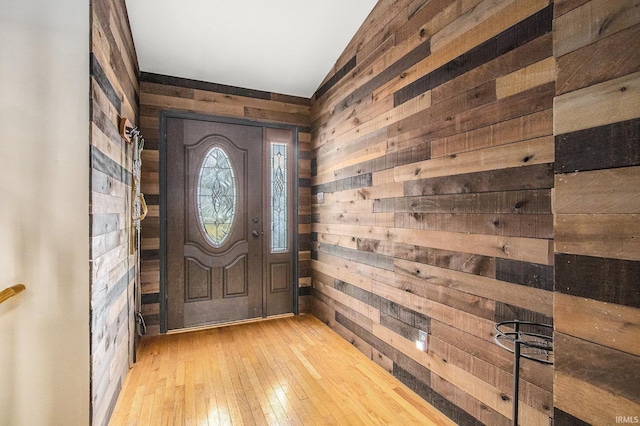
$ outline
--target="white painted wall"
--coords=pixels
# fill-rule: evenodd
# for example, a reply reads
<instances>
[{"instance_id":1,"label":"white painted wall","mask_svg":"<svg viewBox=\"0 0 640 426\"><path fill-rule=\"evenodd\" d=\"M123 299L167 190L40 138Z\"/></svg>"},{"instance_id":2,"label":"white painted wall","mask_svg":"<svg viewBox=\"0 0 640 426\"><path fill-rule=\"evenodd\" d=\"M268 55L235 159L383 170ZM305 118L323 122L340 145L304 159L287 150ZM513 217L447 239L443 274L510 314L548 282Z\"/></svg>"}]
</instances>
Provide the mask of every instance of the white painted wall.
<instances>
[{"instance_id":1,"label":"white painted wall","mask_svg":"<svg viewBox=\"0 0 640 426\"><path fill-rule=\"evenodd\" d=\"M88 210L89 190L89 0L0 0L0 289L21 282L28 287L24 293L0 305L0 425L87 425L89 421L89 230Z\"/></svg>"}]
</instances>

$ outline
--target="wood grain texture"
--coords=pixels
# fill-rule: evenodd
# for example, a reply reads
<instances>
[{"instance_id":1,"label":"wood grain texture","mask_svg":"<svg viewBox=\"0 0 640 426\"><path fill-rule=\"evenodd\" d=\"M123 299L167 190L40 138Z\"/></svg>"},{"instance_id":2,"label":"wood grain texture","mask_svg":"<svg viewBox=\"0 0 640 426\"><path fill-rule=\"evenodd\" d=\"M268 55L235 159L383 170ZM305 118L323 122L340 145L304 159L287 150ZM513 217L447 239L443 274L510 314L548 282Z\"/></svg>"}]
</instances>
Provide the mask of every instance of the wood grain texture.
<instances>
[{"instance_id":1,"label":"wood grain texture","mask_svg":"<svg viewBox=\"0 0 640 426\"><path fill-rule=\"evenodd\" d=\"M492 102L496 100L496 89L494 80L481 85L477 86L441 102L423 111L417 113L400 121L395 125L390 127L389 136L393 137L416 129L424 125L424 121L434 121L442 116L446 113L452 116Z\"/></svg>"},{"instance_id":2,"label":"wood grain texture","mask_svg":"<svg viewBox=\"0 0 640 426\"><path fill-rule=\"evenodd\" d=\"M482 255L509 258L543 264L550 264L554 260L550 258L552 248L550 242L546 240L528 238L495 236L476 234L465 234L453 232L397 228L392 231L383 227L377 227L312 224L312 230L316 232L322 232L356 238L372 238L384 241L394 241L406 244L421 245L445 250L458 251Z\"/></svg>"},{"instance_id":3,"label":"wood grain texture","mask_svg":"<svg viewBox=\"0 0 640 426\"><path fill-rule=\"evenodd\" d=\"M552 100L553 85L546 84L510 97L503 99L454 115L446 115L430 123L425 123L425 126L409 131L403 131L402 127L394 125L389 128L390 145L396 147L404 147L403 145L422 138L429 140L453 136L459 133L478 129L489 126L497 122L516 118L535 113L551 108Z\"/></svg>"},{"instance_id":4,"label":"wood grain texture","mask_svg":"<svg viewBox=\"0 0 640 426\"><path fill-rule=\"evenodd\" d=\"M434 34L431 38L431 42L432 50L435 51L443 47L463 34L500 11L511 3L510 1L504 1L498 3L486 0L478 2L466 2L472 5L467 11L465 3L461 6L463 14L455 20L454 25L449 25Z\"/></svg>"},{"instance_id":5,"label":"wood grain texture","mask_svg":"<svg viewBox=\"0 0 640 426\"><path fill-rule=\"evenodd\" d=\"M557 135L638 118L640 114L640 71L631 74L568 93L555 98L554 103L554 131Z\"/></svg>"},{"instance_id":6,"label":"wood grain texture","mask_svg":"<svg viewBox=\"0 0 640 426\"><path fill-rule=\"evenodd\" d=\"M556 372L568 375L575 379L581 380L616 395L626 398L640 406L640 395L637 391L637 384L640 379L640 358L635 356L560 333L554 333L554 350L557 354L554 359Z\"/></svg>"},{"instance_id":7,"label":"wood grain texture","mask_svg":"<svg viewBox=\"0 0 640 426\"><path fill-rule=\"evenodd\" d=\"M553 131L552 127L553 115L551 109L535 113L489 125L455 135L436 139L431 142L431 154L432 158L478 150L494 146L503 145L528 139L551 135Z\"/></svg>"},{"instance_id":8,"label":"wood grain texture","mask_svg":"<svg viewBox=\"0 0 640 426\"><path fill-rule=\"evenodd\" d=\"M555 216L555 243L557 252L590 256L614 258L639 261L640 257L640 241L638 237L638 229L640 229L640 214L563 214Z\"/></svg>"},{"instance_id":9,"label":"wood grain texture","mask_svg":"<svg viewBox=\"0 0 640 426\"><path fill-rule=\"evenodd\" d=\"M339 81L355 67L356 63L356 57L354 56L341 68L330 77L329 80L324 83L319 87L314 96L317 99L321 97L328 91Z\"/></svg>"},{"instance_id":10,"label":"wood grain texture","mask_svg":"<svg viewBox=\"0 0 640 426\"><path fill-rule=\"evenodd\" d=\"M90 58L91 76L93 77L116 110L119 114L121 111L121 106L122 102L118 94L106 75L103 69L95 55L91 54Z\"/></svg>"},{"instance_id":11,"label":"wood grain texture","mask_svg":"<svg viewBox=\"0 0 640 426\"><path fill-rule=\"evenodd\" d=\"M505 416L510 416L510 399L499 389L472 375L462 368L451 364L433 354L417 350L414 343L400 338L393 332L376 328L376 334L385 342L400 348L408 353L411 358L428 367L431 371L467 393L481 402ZM547 424L548 416L538 411L524 402L521 407L524 416L528 416L532 424Z\"/></svg>"},{"instance_id":12,"label":"wood grain texture","mask_svg":"<svg viewBox=\"0 0 640 426\"><path fill-rule=\"evenodd\" d=\"M551 27L551 8L548 7L482 43L418 79L394 94L394 105L399 105L418 95L466 72L480 65L512 50L550 31ZM510 9L505 8L498 10L495 16ZM484 23L490 23L491 19L487 19ZM481 28L482 24L475 27L476 29ZM465 36L464 32L459 36ZM515 6L514 3L508 6ZM446 45L443 41L442 45Z\"/></svg>"},{"instance_id":13,"label":"wood grain texture","mask_svg":"<svg viewBox=\"0 0 640 426\"><path fill-rule=\"evenodd\" d=\"M559 214L577 213L582 214L627 214L640 213L640 194L637 189L640 185L640 167L625 167L621 168L608 169L567 174L560 174L555 177L555 195L554 213Z\"/></svg>"},{"instance_id":14,"label":"wood grain texture","mask_svg":"<svg viewBox=\"0 0 640 426\"><path fill-rule=\"evenodd\" d=\"M391 377L318 320L310 316L303 316L174 335L146 339L141 349L140 359L127 378L111 424L143 424L171 422L181 423L220 424L241 422L251 424L302 424L407 423L449 425L453 423L431 406L412 393L399 381Z\"/></svg>"},{"instance_id":15,"label":"wood grain texture","mask_svg":"<svg viewBox=\"0 0 640 426\"><path fill-rule=\"evenodd\" d=\"M459 424L475 424L477 420L481 424L506 425L510 424L508 418L483 404L472 400L462 391L447 381L432 373L433 391L436 395L440 395L447 400L455 401L456 405L468 413L473 413L474 419L472 420L459 419ZM420 389L416 390L420 395Z\"/></svg>"},{"instance_id":16,"label":"wood grain texture","mask_svg":"<svg viewBox=\"0 0 640 426\"><path fill-rule=\"evenodd\" d=\"M566 93L639 71L640 67L640 54L636 44L628 41L640 38L640 25L636 25L617 33L558 58L557 63L558 72L557 85L557 91L558 95ZM606 61L590 60L591 58L605 56L611 59Z\"/></svg>"},{"instance_id":17,"label":"wood grain texture","mask_svg":"<svg viewBox=\"0 0 640 426\"><path fill-rule=\"evenodd\" d=\"M593 300L580 297L571 296L556 292L554 296L554 321L556 331L607 347L628 353L640 357L640 342L637 338L640 328L640 309Z\"/></svg>"},{"instance_id":18,"label":"wood grain texture","mask_svg":"<svg viewBox=\"0 0 640 426\"><path fill-rule=\"evenodd\" d=\"M556 36L554 44L554 56L559 57L623 30L640 22L640 14L638 10L639 5L634 0L622 0L615 2L611 2L604 0L592 0L556 18L554 24L554 28Z\"/></svg>"},{"instance_id":19,"label":"wood grain texture","mask_svg":"<svg viewBox=\"0 0 640 426\"><path fill-rule=\"evenodd\" d=\"M640 165L640 119L633 119L577 131L556 136L555 173L567 173L583 171L615 168Z\"/></svg>"},{"instance_id":20,"label":"wood grain texture","mask_svg":"<svg viewBox=\"0 0 640 426\"><path fill-rule=\"evenodd\" d=\"M309 249L304 244L309 238L308 224L311 220L310 201L310 180L311 176L310 145L311 137L309 130L310 101L307 99L210 83L154 74L143 73L140 78L141 124L146 143L143 158L142 188L146 195L147 204L151 212L159 212L159 200L160 186L158 142L160 138L160 113L164 110L181 110L196 113L252 120L258 122L288 124L298 126L299 149L298 156L300 160L297 165L299 181L298 236L300 253ZM158 257L160 230L158 221L152 219L142 225L142 255ZM142 262L142 274L158 277L159 267L157 263ZM301 254L298 267L299 279L306 279L310 277L308 263ZM143 296L158 296L159 281L145 285ZM151 315L144 317L153 323L157 319ZM159 330L153 329L154 334Z\"/></svg>"},{"instance_id":21,"label":"wood grain texture","mask_svg":"<svg viewBox=\"0 0 640 426\"><path fill-rule=\"evenodd\" d=\"M389 81L398 74L414 65L431 54L429 41L425 41L389 66L382 72L377 75L366 83L360 86L353 92L337 104L334 110L334 114L340 113L354 103L359 101Z\"/></svg>"},{"instance_id":22,"label":"wood grain texture","mask_svg":"<svg viewBox=\"0 0 640 426\"><path fill-rule=\"evenodd\" d=\"M465 357L471 356L475 362L475 359L484 361L507 372L511 371L513 357L495 344L491 336L478 337L451 326L439 321L431 321L432 331L430 338L438 338L432 342L437 347L443 347L440 343L446 343L451 348L456 348L462 351ZM553 388L553 369L535 362L523 359L521 375L522 380L543 390L551 392ZM449 349L443 354L449 354L452 349ZM490 367L486 367L488 371L494 371ZM498 375L494 372L494 377ZM494 379L487 379L491 381Z\"/></svg>"},{"instance_id":23,"label":"wood grain texture","mask_svg":"<svg viewBox=\"0 0 640 426\"><path fill-rule=\"evenodd\" d=\"M552 33L547 33L528 42L475 68L432 89L432 103L437 104L443 100L483 83L499 78L518 71L523 68L544 60L552 56Z\"/></svg>"},{"instance_id":24,"label":"wood grain texture","mask_svg":"<svg viewBox=\"0 0 640 426\"><path fill-rule=\"evenodd\" d=\"M488 363L477 358L465 351L441 341L438 336L432 335L430 338L430 349L435 355L443 357L448 362L456 365L463 366L473 372L474 374L501 389L505 390L505 397L509 394L508 390L511 386L511 375L507 372L494 367ZM552 399L551 392L546 391L536 387L527 382L523 379L521 384L528 405L537 407L542 411L548 412L551 406ZM448 387L440 387L445 384L440 380L445 380L432 374L431 381L435 390L447 394L451 394L452 389L446 390ZM476 406L470 411L477 417L483 418L482 411ZM464 404L469 402L468 398L460 398L455 401Z\"/></svg>"},{"instance_id":25,"label":"wood grain texture","mask_svg":"<svg viewBox=\"0 0 640 426\"><path fill-rule=\"evenodd\" d=\"M640 289L638 285L638 277L640 277L640 262L606 258L557 253L555 262L557 283L556 290L562 293L610 303L640 308Z\"/></svg>"},{"instance_id":26,"label":"wood grain texture","mask_svg":"<svg viewBox=\"0 0 640 426\"><path fill-rule=\"evenodd\" d=\"M367 331L357 323L336 312L336 320L363 339L386 353L398 354L399 347L416 363L431 370L431 373L450 382L453 386L460 387L461 382L466 377L470 383L474 383L476 387L466 389L468 402L484 403L489 408L497 411L506 416L506 403L510 398L499 391L496 387L484 384L473 376L467 376L462 369L433 354L415 350L414 343L403 339L388 329L375 326L373 332ZM420 391L413 387L422 397L439 407L452 418L464 422L473 422L473 420L467 417L465 412L445 398L428 387ZM524 411L534 419L537 424L542 424L544 418L535 414L528 405L524 405ZM404 376L410 382L417 383L409 377ZM394 374L399 373L394 367ZM413 350L409 349L413 346Z\"/></svg>"},{"instance_id":27,"label":"wood grain texture","mask_svg":"<svg viewBox=\"0 0 640 426\"><path fill-rule=\"evenodd\" d=\"M562 15L590 1L591 0L558 0L554 2L554 18Z\"/></svg>"},{"instance_id":28,"label":"wood grain texture","mask_svg":"<svg viewBox=\"0 0 640 426\"><path fill-rule=\"evenodd\" d=\"M555 58L547 58L541 61L499 78L496 81L496 94L498 99L507 97L543 84L555 81L556 69Z\"/></svg>"},{"instance_id":29,"label":"wood grain texture","mask_svg":"<svg viewBox=\"0 0 640 426\"><path fill-rule=\"evenodd\" d=\"M421 0L380 1L322 84L336 83L321 96L312 100L311 113L311 259L312 311L365 354L376 359L417 393L459 424L509 424L511 356L493 343L494 322L513 317L553 322L553 229L552 199L555 151L553 116L556 70L551 33L553 8L549 1ZM530 424L547 424L553 415L552 369L541 369L524 363L522 405ZM431 332L432 351L417 351L414 342L419 327ZM346 76L341 70L355 54L357 64Z\"/></svg>"},{"instance_id":30,"label":"wood grain texture","mask_svg":"<svg viewBox=\"0 0 640 426\"><path fill-rule=\"evenodd\" d=\"M554 407L554 424L560 426L589 426L589 424L563 411L556 407ZM580 0L583 1L589 1L587 0Z\"/></svg>"},{"instance_id":31,"label":"wood grain texture","mask_svg":"<svg viewBox=\"0 0 640 426\"><path fill-rule=\"evenodd\" d=\"M628 413L619 416L630 416L634 418L639 409L639 404L620 395L610 392L588 382L578 379L566 374L558 372L555 376L554 384L555 396L555 405L562 410L571 413L575 413L575 417L589 424L615 424L617 413Z\"/></svg>"},{"instance_id":32,"label":"wood grain texture","mask_svg":"<svg viewBox=\"0 0 640 426\"><path fill-rule=\"evenodd\" d=\"M439 285L473 294L491 300L497 300L550 315L552 311L552 295L548 292L533 288L520 287L509 285L497 280L425 265L416 263L397 260L396 265L398 273L416 277L429 283Z\"/></svg>"},{"instance_id":33,"label":"wood grain texture","mask_svg":"<svg viewBox=\"0 0 640 426\"><path fill-rule=\"evenodd\" d=\"M470 214L489 214L493 213L520 214L551 214L550 195L550 190L524 190L522 191L490 192L461 194L432 195L395 198L389 198L382 200L374 200L373 211L377 213L392 212L427 213Z\"/></svg>"},{"instance_id":34,"label":"wood grain texture","mask_svg":"<svg viewBox=\"0 0 640 426\"><path fill-rule=\"evenodd\" d=\"M522 189L553 188L553 168L548 164L544 164L517 168L500 169L493 171L472 173L404 182L404 196L434 195L489 192L494 191L508 191Z\"/></svg>"},{"instance_id":35,"label":"wood grain texture","mask_svg":"<svg viewBox=\"0 0 640 426\"><path fill-rule=\"evenodd\" d=\"M554 159L553 146L553 139L549 137L544 137L528 141L490 148L477 152L472 152L424 161L394 168L394 180L399 181L406 181L423 179L433 177L463 174L508 168L550 163Z\"/></svg>"},{"instance_id":36,"label":"wood grain texture","mask_svg":"<svg viewBox=\"0 0 640 426\"><path fill-rule=\"evenodd\" d=\"M554 291L554 268L550 266L510 260L500 258L496 260L496 279L519 284L548 291Z\"/></svg>"},{"instance_id":37,"label":"wood grain texture","mask_svg":"<svg viewBox=\"0 0 640 426\"><path fill-rule=\"evenodd\" d=\"M136 247L131 246L131 214L132 154L130 146L120 136L118 126L121 118L125 117L132 123L138 123L138 66L123 0L100 0L92 3L91 14L90 70L91 76L90 158L91 176L90 210L91 224L90 241L91 331L91 424L107 424L123 381L133 359L135 330L134 315L135 308L133 287L138 270L134 267Z\"/></svg>"},{"instance_id":38,"label":"wood grain texture","mask_svg":"<svg viewBox=\"0 0 640 426\"><path fill-rule=\"evenodd\" d=\"M635 370L640 356L638 345L640 311L639 307L638 280L638 185L637 179L640 156L638 152L640 107L637 102L640 60L638 53L639 4L633 1L563 0L555 3L554 40L554 55L558 65L557 96L554 101L554 131L556 142L554 205L555 237L554 350L556 366L554 377L554 412L556 425L613 424L640 411Z\"/></svg>"},{"instance_id":39,"label":"wood grain texture","mask_svg":"<svg viewBox=\"0 0 640 426\"><path fill-rule=\"evenodd\" d=\"M365 250L388 255L396 258L440 267L490 277L495 277L495 259L490 257L477 255L472 254L401 243L387 243L372 239L357 239L357 245L358 249ZM402 282L396 278L396 283Z\"/></svg>"},{"instance_id":40,"label":"wood grain texture","mask_svg":"<svg viewBox=\"0 0 640 426\"><path fill-rule=\"evenodd\" d=\"M509 214L501 213L479 214L417 213L394 213L393 225L398 228L405 228L425 230L454 232L512 237L540 238L547 239L553 238L553 217L549 214Z\"/></svg>"}]
</instances>

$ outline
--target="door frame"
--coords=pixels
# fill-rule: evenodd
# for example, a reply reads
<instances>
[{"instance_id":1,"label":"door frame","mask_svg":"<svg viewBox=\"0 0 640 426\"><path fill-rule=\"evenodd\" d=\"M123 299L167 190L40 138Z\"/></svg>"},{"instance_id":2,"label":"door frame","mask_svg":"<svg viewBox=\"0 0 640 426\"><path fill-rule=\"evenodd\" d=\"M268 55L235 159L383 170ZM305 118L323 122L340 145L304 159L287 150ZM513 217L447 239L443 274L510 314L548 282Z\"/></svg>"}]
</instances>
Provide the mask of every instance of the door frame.
<instances>
[{"instance_id":1,"label":"door frame","mask_svg":"<svg viewBox=\"0 0 640 426\"><path fill-rule=\"evenodd\" d=\"M292 172L293 211L297 213L299 204L298 141L299 126L259 121L231 117L217 116L178 110L161 110L159 128L160 132L159 145L159 192L160 244L159 256L160 266L159 311L160 333L164 334L168 331L167 322L167 119L172 118L190 120L206 121L225 124L232 124L265 128L287 129L293 131L293 162L294 166ZM298 259L299 255L298 240L298 215L294 214L292 218L292 257L293 315L299 315ZM267 314L263 311L263 317Z\"/></svg>"}]
</instances>

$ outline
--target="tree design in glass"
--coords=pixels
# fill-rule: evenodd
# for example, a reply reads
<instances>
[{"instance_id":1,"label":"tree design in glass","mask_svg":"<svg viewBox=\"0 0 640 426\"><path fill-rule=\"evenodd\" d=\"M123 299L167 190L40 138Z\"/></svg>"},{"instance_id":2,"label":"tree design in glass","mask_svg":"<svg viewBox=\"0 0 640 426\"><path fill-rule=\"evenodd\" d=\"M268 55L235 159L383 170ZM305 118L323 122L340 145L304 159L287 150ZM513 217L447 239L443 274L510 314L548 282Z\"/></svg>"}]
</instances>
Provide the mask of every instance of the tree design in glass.
<instances>
[{"instance_id":1,"label":"tree design in glass","mask_svg":"<svg viewBox=\"0 0 640 426\"><path fill-rule=\"evenodd\" d=\"M222 148L216 146L211 149L205 157L204 161L199 173L199 179L197 189L197 205L199 214L200 224L209 242L215 247L220 247L231 233L236 211L236 184L234 171L228 156Z\"/></svg>"},{"instance_id":2,"label":"tree design in glass","mask_svg":"<svg viewBox=\"0 0 640 426\"><path fill-rule=\"evenodd\" d=\"M288 202L287 185L287 145L274 143L271 146L271 249L274 253L288 250L287 241L287 230L288 226L287 207Z\"/></svg>"}]
</instances>

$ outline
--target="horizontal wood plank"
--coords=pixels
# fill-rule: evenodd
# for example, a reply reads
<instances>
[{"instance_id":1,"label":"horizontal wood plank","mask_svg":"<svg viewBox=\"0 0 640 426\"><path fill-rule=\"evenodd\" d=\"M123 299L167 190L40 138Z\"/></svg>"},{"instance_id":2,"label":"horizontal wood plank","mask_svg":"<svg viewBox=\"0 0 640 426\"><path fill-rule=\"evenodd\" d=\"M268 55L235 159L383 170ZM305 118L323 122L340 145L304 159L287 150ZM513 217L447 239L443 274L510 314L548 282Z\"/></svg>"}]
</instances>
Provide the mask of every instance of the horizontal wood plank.
<instances>
[{"instance_id":1,"label":"horizontal wood plank","mask_svg":"<svg viewBox=\"0 0 640 426\"><path fill-rule=\"evenodd\" d=\"M476 234L531 238L553 239L553 216L549 214L508 214L504 213L484 214L415 213L394 213L393 225L398 228L402 228L454 232Z\"/></svg>"},{"instance_id":2,"label":"horizontal wood plank","mask_svg":"<svg viewBox=\"0 0 640 426\"><path fill-rule=\"evenodd\" d=\"M640 341L636 338L640 332L640 313L639 309L558 293L554 293L554 322L556 331L604 346L625 352L640 357Z\"/></svg>"},{"instance_id":3,"label":"horizontal wood plank","mask_svg":"<svg viewBox=\"0 0 640 426\"><path fill-rule=\"evenodd\" d=\"M496 191L504 191L540 188L550 188L554 187L553 178L553 167L549 164L543 164L516 168L497 169L485 172L480 172L424 179L404 182L404 196L434 195L468 193L476 193Z\"/></svg>"},{"instance_id":4,"label":"horizontal wood plank","mask_svg":"<svg viewBox=\"0 0 640 426\"><path fill-rule=\"evenodd\" d=\"M498 99L505 98L521 92L546 83L555 81L556 69L556 62L554 58L548 58L507 75L496 80L496 94Z\"/></svg>"},{"instance_id":5,"label":"horizontal wood plank","mask_svg":"<svg viewBox=\"0 0 640 426\"><path fill-rule=\"evenodd\" d=\"M458 154L464 152L477 150L550 135L553 133L553 118L552 109L547 110L500 122L440 139L432 140L431 145L431 154L432 158Z\"/></svg>"},{"instance_id":6,"label":"horizontal wood plank","mask_svg":"<svg viewBox=\"0 0 640 426\"><path fill-rule=\"evenodd\" d=\"M640 406L640 395L637 391L637 385L640 378L640 358L632 355L560 333L554 333L554 351L555 355L554 362L556 372L570 376L574 379L581 380L610 393L630 400Z\"/></svg>"},{"instance_id":7,"label":"horizontal wood plank","mask_svg":"<svg viewBox=\"0 0 640 426\"><path fill-rule=\"evenodd\" d=\"M511 1L504 1L497 3L489 1L482 1L467 10L451 24L434 34L431 38L431 43L432 51L438 50L458 38L463 34L509 5Z\"/></svg>"},{"instance_id":8,"label":"horizontal wood plank","mask_svg":"<svg viewBox=\"0 0 640 426\"><path fill-rule=\"evenodd\" d=\"M515 167L527 166L537 164L551 163L554 159L554 145L552 136L507 145L490 148L477 152L464 153L457 155L429 160L404 166L396 167L394 171L394 177L396 181L406 181L422 179L433 177L462 174Z\"/></svg>"},{"instance_id":9,"label":"horizontal wood plank","mask_svg":"<svg viewBox=\"0 0 640 426\"><path fill-rule=\"evenodd\" d=\"M552 56L552 33L547 33L530 41L467 72L432 89L432 103L436 104L463 91L514 72L533 64L544 60Z\"/></svg>"},{"instance_id":10,"label":"horizontal wood plank","mask_svg":"<svg viewBox=\"0 0 640 426\"><path fill-rule=\"evenodd\" d=\"M515 285L494 279L431 266L408 261L396 260L395 263L398 273L416 277L431 283L444 286L477 295L492 300L496 300L546 314L552 315L553 306L552 301L552 293L542 290Z\"/></svg>"},{"instance_id":11,"label":"horizontal wood plank","mask_svg":"<svg viewBox=\"0 0 640 426\"><path fill-rule=\"evenodd\" d=\"M570 413L574 413L581 420L591 424L615 424L617 412L621 416L629 416L633 419L639 408L639 404L624 397L603 389L586 381L575 378L565 373L557 372L554 377L555 405L560 409Z\"/></svg>"},{"instance_id":12,"label":"horizontal wood plank","mask_svg":"<svg viewBox=\"0 0 640 426\"><path fill-rule=\"evenodd\" d=\"M429 353L417 350L414 343L402 338L388 329L374 324L374 334L385 342L401 349L416 361L428 367L431 371L465 391L469 394L505 416L510 416L511 405L509 398L503 398L503 392L467 372L461 368L444 362L441 358ZM526 404L521 404L521 409L535 425L545 425L549 418Z\"/></svg>"},{"instance_id":13,"label":"horizontal wood plank","mask_svg":"<svg viewBox=\"0 0 640 426\"><path fill-rule=\"evenodd\" d=\"M640 185L640 167L624 167L626 168L609 169L556 175L554 189L554 213L559 214L607 214L640 213L640 194L637 189Z\"/></svg>"},{"instance_id":14,"label":"horizontal wood plank","mask_svg":"<svg viewBox=\"0 0 640 426\"><path fill-rule=\"evenodd\" d=\"M640 72L631 74L559 96L554 99L554 131L557 135L633 119L640 117Z\"/></svg>"},{"instance_id":15,"label":"horizontal wood plank","mask_svg":"<svg viewBox=\"0 0 640 426\"><path fill-rule=\"evenodd\" d=\"M592 0L556 18L554 25L555 33L554 56L559 57L609 36L636 24L640 23L640 17L637 11L637 4L632 0L622 0L615 2L604 0Z\"/></svg>"},{"instance_id":16,"label":"horizontal wood plank","mask_svg":"<svg viewBox=\"0 0 640 426\"><path fill-rule=\"evenodd\" d=\"M555 167L556 173L569 173L579 171L585 171L634 166L640 165L640 119L632 119L578 131L556 136L556 150Z\"/></svg>"},{"instance_id":17,"label":"horizontal wood plank","mask_svg":"<svg viewBox=\"0 0 640 426\"><path fill-rule=\"evenodd\" d=\"M489 256L508 258L542 264L551 264L552 243L548 240L467 234L451 232L404 229L392 229L380 227L370 227L347 225L334 225L312 224L312 232L318 232L362 238L373 238L382 241L392 241L425 246L446 250L459 251Z\"/></svg>"},{"instance_id":18,"label":"horizontal wood plank","mask_svg":"<svg viewBox=\"0 0 640 426\"><path fill-rule=\"evenodd\" d=\"M640 36L640 25L636 25L625 30L619 32L565 55L557 59L557 94L559 95L623 76L629 74L640 71L640 50L628 40L637 40ZM607 60L590 60L594 58L601 58L606 56Z\"/></svg>"},{"instance_id":19,"label":"horizontal wood plank","mask_svg":"<svg viewBox=\"0 0 640 426\"><path fill-rule=\"evenodd\" d=\"M565 294L577 296L605 302L640 308L640 289L638 285L638 277L640 277L640 262L617 259L557 253L555 261L556 290Z\"/></svg>"},{"instance_id":20,"label":"horizontal wood plank","mask_svg":"<svg viewBox=\"0 0 640 426\"><path fill-rule=\"evenodd\" d=\"M556 251L562 253L631 260L640 260L640 241L637 236L638 229L640 229L640 214L560 214L555 216L555 243Z\"/></svg>"},{"instance_id":21,"label":"horizontal wood plank","mask_svg":"<svg viewBox=\"0 0 640 426\"><path fill-rule=\"evenodd\" d=\"M547 189L536 189L532 190L508 191L434 195L426 195L378 200L373 201L373 211L377 213L389 212L430 213L436 213L456 215L461 214L551 214L551 191Z\"/></svg>"}]
</instances>

